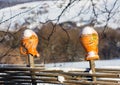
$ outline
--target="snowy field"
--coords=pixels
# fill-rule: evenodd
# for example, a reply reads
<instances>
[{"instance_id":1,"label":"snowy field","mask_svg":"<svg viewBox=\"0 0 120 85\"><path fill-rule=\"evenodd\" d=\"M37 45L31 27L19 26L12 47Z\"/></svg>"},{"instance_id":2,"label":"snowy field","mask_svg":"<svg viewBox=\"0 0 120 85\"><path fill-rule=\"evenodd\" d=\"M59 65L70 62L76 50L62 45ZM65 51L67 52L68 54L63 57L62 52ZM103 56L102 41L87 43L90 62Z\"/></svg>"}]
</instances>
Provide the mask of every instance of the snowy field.
<instances>
[{"instance_id":1,"label":"snowy field","mask_svg":"<svg viewBox=\"0 0 120 85\"><path fill-rule=\"evenodd\" d=\"M45 22L49 20L51 20L55 23L58 17L62 11L66 6L67 5L69 0L62 0L56 1L56 0L54 1L38 1L21 4L16 5L14 6L8 7L1 9L0 10L0 30L4 30L9 27L11 31L14 31L16 27L17 28L18 28L23 25L27 22L30 23L30 27L29 25L28 28L34 28L31 26L35 26L40 25L40 22ZM92 9L92 7L90 7L91 2L88 0L80 0L82 1L76 0L73 4L68 7L62 15L59 21L59 23L67 21L74 21L80 25L90 23L94 16ZM98 14L97 19L98 23L96 23L96 26L104 26L106 23L106 19L107 21L108 15L109 15L106 10L112 10L111 13L111 15L108 17L111 17L113 18L109 20L108 25L109 26L115 28L120 27L120 17L119 19L120 11L120 0L117 0L117 4L115 6L113 5L115 4L115 0L109 0L106 2L104 2L108 0L95 0L94 0L94 4L96 4L96 13ZM8 19L12 17L12 19ZM106 5L106 9L105 7ZM114 6L114 8L112 7ZM98 9L100 10L97 10Z\"/></svg>"},{"instance_id":2,"label":"snowy field","mask_svg":"<svg viewBox=\"0 0 120 85\"><path fill-rule=\"evenodd\" d=\"M90 68L89 65L89 61L83 61L81 62L74 62L62 63L58 63L46 64L46 69L53 69L62 70L63 69L65 71L72 70L83 69ZM98 68L110 68L112 69L116 68L120 69L120 59L116 59L112 60L96 60L95 63L95 67Z\"/></svg>"}]
</instances>

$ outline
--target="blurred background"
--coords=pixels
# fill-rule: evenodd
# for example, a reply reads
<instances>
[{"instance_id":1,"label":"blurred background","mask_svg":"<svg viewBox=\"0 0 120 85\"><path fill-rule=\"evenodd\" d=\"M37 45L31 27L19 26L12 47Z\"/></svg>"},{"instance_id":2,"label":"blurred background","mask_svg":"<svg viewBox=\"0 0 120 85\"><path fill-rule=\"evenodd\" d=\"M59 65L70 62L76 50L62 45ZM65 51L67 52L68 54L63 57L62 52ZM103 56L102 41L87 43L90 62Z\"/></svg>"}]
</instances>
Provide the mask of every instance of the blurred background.
<instances>
[{"instance_id":1,"label":"blurred background","mask_svg":"<svg viewBox=\"0 0 120 85\"><path fill-rule=\"evenodd\" d=\"M119 59L120 57L120 15L120 0L0 0L0 63L9 64L22 64L26 63L26 59L25 61L27 55L23 55L19 53L20 41L22 32L26 29L30 29L34 30L37 34L39 38L38 51L41 55L41 57L39 58L35 58L35 63L50 63L65 62L69 62L84 61L85 54L86 54L83 48L80 43L79 36L80 31L83 27L88 26L93 26L98 33L99 35L99 51L100 59L102 60L115 59Z\"/></svg>"}]
</instances>

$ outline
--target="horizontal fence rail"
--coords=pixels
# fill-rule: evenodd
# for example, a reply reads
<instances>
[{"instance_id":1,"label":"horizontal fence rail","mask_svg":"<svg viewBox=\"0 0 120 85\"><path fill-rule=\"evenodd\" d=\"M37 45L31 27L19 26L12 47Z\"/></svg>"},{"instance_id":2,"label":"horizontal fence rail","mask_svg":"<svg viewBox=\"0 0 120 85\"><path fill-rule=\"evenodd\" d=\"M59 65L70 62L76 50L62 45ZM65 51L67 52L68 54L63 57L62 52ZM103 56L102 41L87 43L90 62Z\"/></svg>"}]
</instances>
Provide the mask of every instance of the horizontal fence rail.
<instances>
[{"instance_id":1,"label":"horizontal fence rail","mask_svg":"<svg viewBox=\"0 0 120 85\"><path fill-rule=\"evenodd\" d=\"M25 65L0 65L0 85L32 85L37 85L37 83L48 83L52 84L67 85L120 85L120 69L116 69L100 68L95 68L96 72L97 73L91 73L91 71L87 69L86 70L86 71L82 69L75 71L77 70L65 72L61 70L51 70L45 69L44 65L35 65L35 67L31 68L32 67L28 67ZM92 81L92 77L96 77L96 81ZM34 80L34 84L33 82Z\"/></svg>"}]
</instances>

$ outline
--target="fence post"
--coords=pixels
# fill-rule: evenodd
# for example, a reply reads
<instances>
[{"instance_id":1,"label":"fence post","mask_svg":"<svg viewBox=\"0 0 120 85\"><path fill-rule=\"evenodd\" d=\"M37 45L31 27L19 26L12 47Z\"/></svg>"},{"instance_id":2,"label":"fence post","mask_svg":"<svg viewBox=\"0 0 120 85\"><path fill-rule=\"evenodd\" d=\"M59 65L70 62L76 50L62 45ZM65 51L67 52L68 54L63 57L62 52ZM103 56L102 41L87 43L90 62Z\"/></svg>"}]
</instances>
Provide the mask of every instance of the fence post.
<instances>
[{"instance_id":1,"label":"fence post","mask_svg":"<svg viewBox=\"0 0 120 85\"><path fill-rule=\"evenodd\" d=\"M89 62L91 71L93 72L91 73L96 73L95 68L95 64L94 60L90 60ZM96 81L96 77L94 76L92 76L92 81Z\"/></svg>"},{"instance_id":2,"label":"fence post","mask_svg":"<svg viewBox=\"0 0 120 85\"><path fill-rule=\"evenodd\" d=\"M35 67L34 62L34 56L33 56L30 54L28 54L28 65L30 68L34 68ZM30 71L31 73L32 85L37 85L35 78L35 73L34 75L35 72L34 71Z\"/></svg>"}]
</instances>

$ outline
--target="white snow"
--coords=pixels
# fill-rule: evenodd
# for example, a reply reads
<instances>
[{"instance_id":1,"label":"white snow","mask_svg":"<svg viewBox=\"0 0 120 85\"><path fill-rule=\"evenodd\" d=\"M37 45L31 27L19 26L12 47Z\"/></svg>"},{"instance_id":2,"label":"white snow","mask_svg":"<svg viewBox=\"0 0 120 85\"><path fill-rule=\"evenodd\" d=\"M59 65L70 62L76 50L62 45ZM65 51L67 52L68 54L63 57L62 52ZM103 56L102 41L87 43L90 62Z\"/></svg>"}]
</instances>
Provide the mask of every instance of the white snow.
<instances>
[{"instance_id":1,"label":"white snow","mask_svg":"<svg viewBox=\"0 0 120 85\"><path fill-rule=\"evenodd\" d=\"M26 38L33 36L31 35L36 35L37 36L34 31L30 30L31 29L26 29L23 33L23 37Z\"/></svg>"},{"instance_id":2,"label":"white snow","mask_svg":"<svg viewBox=\"0 0 120 85\"><path fill-rule=\"evenodd\" d=\"M87 26L88 27L83 28L81 32L81 34L85 35L83 34L89 34L96 33L97 35L97 32L93 29L95 28L91 27Z\"/></svg>"},{"instance_id":3,"label":"white snow","mask_svg":"<svg viewBox=\"0 0 120 85\"><path fill-rule=\"evenodd\" d=\"M0 30L6 30L10 25L10 29L11 31L15 30L17 24L17 28L18 28L22 25L27 21L29 24L30 25L33 23L37 23L36 26L37 26L42 23L39 22L45 22L49 20L53 20L53 22L56 22L56 20L60 14L67 4L68 4L69 0L60 0L58 1L40 1L32 2L21 4L16 5L11 7L4 8L0 10ZM90 6L91 4L90 0L79 0L81 1L76 0L73 4L68 7L62 15L59 21L59 23L67 21L75 21L77 23L82 23L78 25L88 24L86 23L88 23L95 18L93 12L92 6ZM118 1L114 8L113 7L115 0L108 0L108 2L106 2L103 0L94 0L94 3L96 7L96 14L98 14L97 19L97 20L99 23L100 24L96 23L95 27L96 26L104 26L106 24L106 20L107 20L109 14L108 13L106 10L107 9L109 11L113 8L109 17L111 17L111 18L108 23L108 26L115 28L120 27L120 6L120 0L118 0ZM13 17L15 18L9 20L4 23L1 23L8 19L11 17ZM105 9L105 4L108 7L106 8ZM15 15L19 14L19 13L21 14L17 16ZM28 26L29 29L29 27L31 28L32 26Z\"/></svg>"},{"instance_id":4,"label":"white snow","mask_svg":"<svg viewBox=\"0 0 120 85\"><path fill-rule=\"evenodd\" d=\"M46 69L49 69L47 68L51 69L50 68L55 69L61 70L60 69L62 70L63 68L63 70L68 69L68 71L72 69L75 70L79 69L78 70L82 69L80 70L85 70L85 68L90 68L89 63L89 61L84 61L80 62L73 62L59 63L46 64ZM112 67L114 69L115 68L119 68L120 70L120 59L114 59L116 60L112 59L114 60L96 60L95 63L95 67L97 68L101 68Z\"/></svg>"},{"instance_id":5,"label":"white snow","mask_svg":"<svg viewBox=\"0 0 120 85\"><path fill-rule=\"evenodd\" d=\"M62 83L66 80L65 79L64 76L58 76L58 81Z\"/></svg>"}]
</instances>

